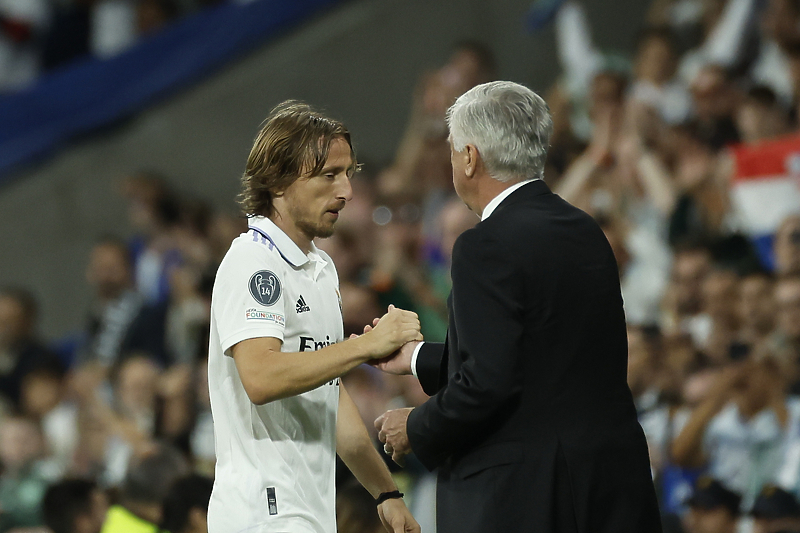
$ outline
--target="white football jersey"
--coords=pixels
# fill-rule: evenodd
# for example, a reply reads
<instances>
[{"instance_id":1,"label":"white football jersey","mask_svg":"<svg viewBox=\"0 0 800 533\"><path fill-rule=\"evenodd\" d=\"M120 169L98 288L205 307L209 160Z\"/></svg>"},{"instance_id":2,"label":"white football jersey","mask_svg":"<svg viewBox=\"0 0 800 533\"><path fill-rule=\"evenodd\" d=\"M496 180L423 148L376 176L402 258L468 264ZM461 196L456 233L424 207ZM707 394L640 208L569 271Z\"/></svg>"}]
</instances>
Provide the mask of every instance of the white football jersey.
<instances>
[{"instance_id":1,"label":"white football jersey","mask_svg":"<svg viewBox=\"0 0 800 533\"><path fill-rule=\"evenodd\" d=\"M282 340L282 352L314 351L344 339L337 273L331 259L312 244L312 251L307 255L269 219L255 216L249 220L250 230L234 240L219 268L213 288L208 373L217 460L214 487L208 510L209 533L283 533L335 533L335 480L336 428L339 394L339 379L305 393L258 406L249 401L230 351L235 344L250 338L273 337Z\"/></svg>"}]
</instances>

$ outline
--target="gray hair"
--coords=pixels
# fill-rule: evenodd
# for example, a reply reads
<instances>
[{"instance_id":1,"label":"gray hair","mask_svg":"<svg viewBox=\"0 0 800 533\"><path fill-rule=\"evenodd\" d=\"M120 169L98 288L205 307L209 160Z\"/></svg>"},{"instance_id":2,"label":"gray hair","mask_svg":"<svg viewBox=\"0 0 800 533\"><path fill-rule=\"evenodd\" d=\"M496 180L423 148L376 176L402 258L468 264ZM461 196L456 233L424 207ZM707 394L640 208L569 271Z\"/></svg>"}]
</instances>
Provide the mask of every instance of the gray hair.
<instances>
[{"instance_id":1,"label":"gray hair","mask_svg":"<svg viewBox=\"0 0 800 533\"><path fill-rule=\"evenodd\" d=\"M473 144L480 154L489 173L493 178L503 182L520 181L524 179L542 178L553 123L546 102L534 92L519 84L506 81L496 81L479 85L460 96L447 112L447 121L450 131L450 138L456 151L462 151L467 144Z\"/></svg>"}]
</instances>

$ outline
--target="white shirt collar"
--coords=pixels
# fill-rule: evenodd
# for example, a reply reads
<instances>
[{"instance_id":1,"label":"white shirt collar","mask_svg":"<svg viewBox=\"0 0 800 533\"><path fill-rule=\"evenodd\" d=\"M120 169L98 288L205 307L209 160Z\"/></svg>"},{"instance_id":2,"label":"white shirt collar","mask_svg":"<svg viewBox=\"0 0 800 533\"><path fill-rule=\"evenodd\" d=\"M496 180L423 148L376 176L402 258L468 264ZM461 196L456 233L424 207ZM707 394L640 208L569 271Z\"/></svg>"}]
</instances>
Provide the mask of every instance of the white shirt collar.
<instances>
[{"instance_id":1,"label":"white shirt collar","mask_svg":"<svg viewBox=\"0 0 800 533\"><path fill-rule=\"evenodd\" d=\"M499 205L504 200L512 193L523 186L537 179L527 179L519 182L505 189L488 203L484 209L481 216L481 221L486 220Z\"/></svg>"},{"instance_id":2,"label":"white shirt collar","mask_svg":"<svg viewBox=\"0 0 800 533\"><path fill-rule=\"evenodd\" d=\"M262 216L253 216L248 218L248 225L250 229L254 229L263 235L273 243L283 258L295 267L303 266L313 258L315 262L324 261L319 253L317 248L313 242L311 242L311 251L308 255L303 252L291 238L270 219Z\"/></svg>"}]
</instances>

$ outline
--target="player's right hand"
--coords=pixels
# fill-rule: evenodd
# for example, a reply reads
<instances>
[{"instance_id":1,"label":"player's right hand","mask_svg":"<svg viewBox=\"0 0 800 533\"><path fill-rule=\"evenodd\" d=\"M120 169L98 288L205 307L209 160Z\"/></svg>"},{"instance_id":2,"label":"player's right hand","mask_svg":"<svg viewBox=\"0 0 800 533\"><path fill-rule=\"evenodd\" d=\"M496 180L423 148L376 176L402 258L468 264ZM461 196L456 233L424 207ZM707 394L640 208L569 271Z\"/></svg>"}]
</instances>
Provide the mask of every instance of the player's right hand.
<instances>
[{"instance_id":1,"label":"player's right hand","mask_svg":"<svg viewBox=\"0 0 800 533\"><path fill-rule=\"evenodd\" d=\"M380 359L390 355L406 343L416 340L423 340L420 330L420 323L417 314L413 312L396 308L391 304L386 314L380 318L375 326L364 334L369 336L374 343L373 349L371 350L373 358Z\"/></svg>"}]
</instances>

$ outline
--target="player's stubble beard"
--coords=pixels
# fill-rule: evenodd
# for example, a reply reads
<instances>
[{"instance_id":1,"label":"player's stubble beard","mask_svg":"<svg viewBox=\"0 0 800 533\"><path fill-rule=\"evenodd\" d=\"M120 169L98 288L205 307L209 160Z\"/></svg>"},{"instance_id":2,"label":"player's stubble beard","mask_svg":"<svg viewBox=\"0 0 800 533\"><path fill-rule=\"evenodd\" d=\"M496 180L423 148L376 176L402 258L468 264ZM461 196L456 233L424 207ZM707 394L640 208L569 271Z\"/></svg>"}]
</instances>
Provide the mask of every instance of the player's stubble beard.
<instances>
[{"instance_id":1,"label":"player's stubble beard","mask_svg":"<svg viewBox=\"0 0 800 533\"><path fill-rule=\"evenodd\" d=\"M295 205L290 207L289 212L297 227L303 234L311 240L315 238L328 238L333 235L335 223L337 219L327 223L324 219L328 211L327 209L316 221L307 216ZM338 208L340 211L344 206L344 202L328 208Z\"/></svg>"}]
</instances>

